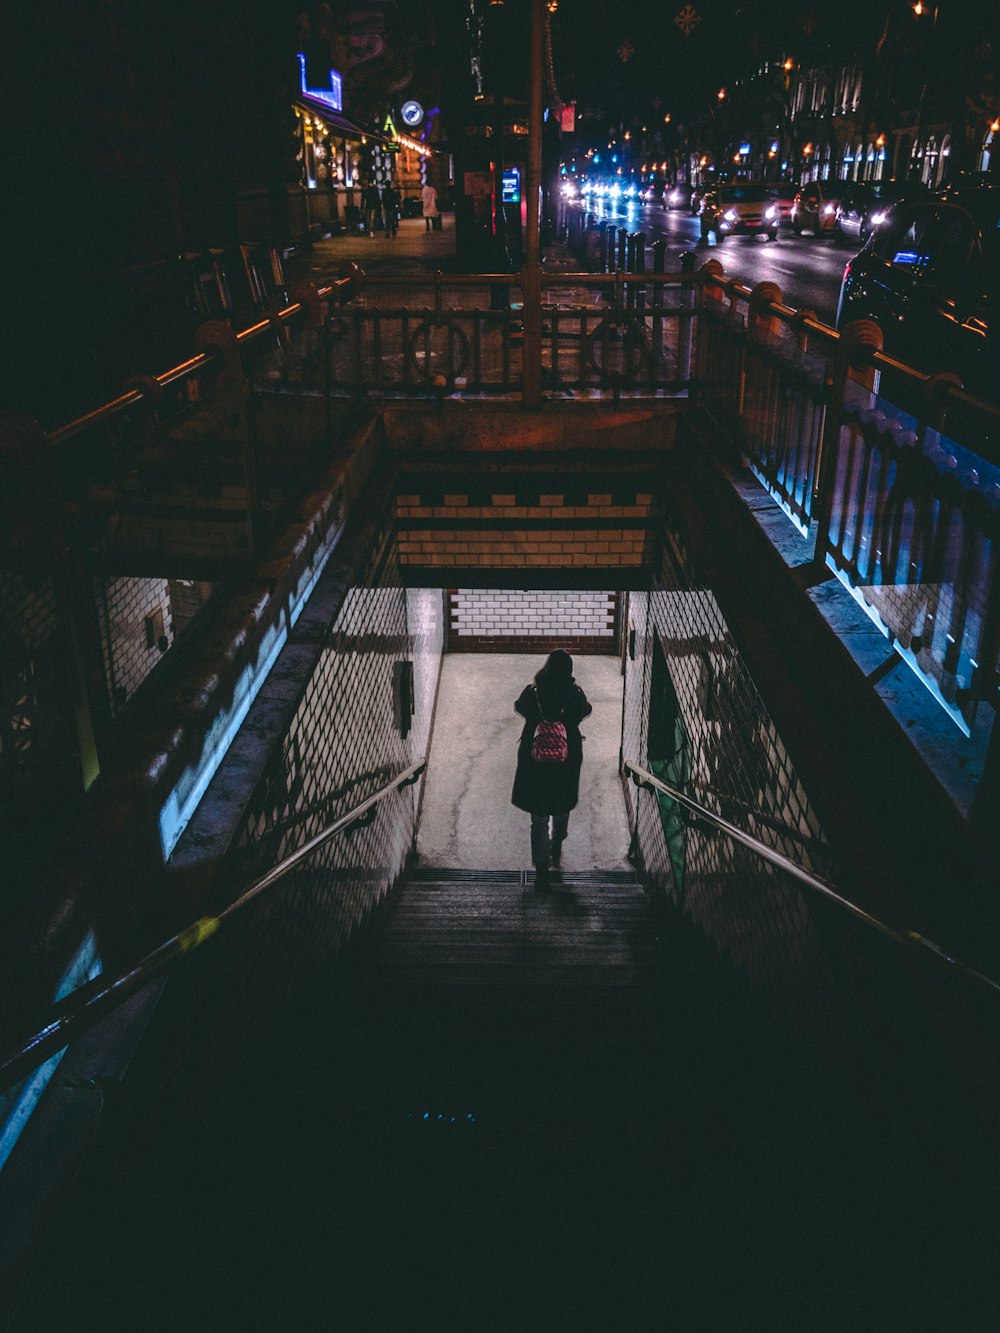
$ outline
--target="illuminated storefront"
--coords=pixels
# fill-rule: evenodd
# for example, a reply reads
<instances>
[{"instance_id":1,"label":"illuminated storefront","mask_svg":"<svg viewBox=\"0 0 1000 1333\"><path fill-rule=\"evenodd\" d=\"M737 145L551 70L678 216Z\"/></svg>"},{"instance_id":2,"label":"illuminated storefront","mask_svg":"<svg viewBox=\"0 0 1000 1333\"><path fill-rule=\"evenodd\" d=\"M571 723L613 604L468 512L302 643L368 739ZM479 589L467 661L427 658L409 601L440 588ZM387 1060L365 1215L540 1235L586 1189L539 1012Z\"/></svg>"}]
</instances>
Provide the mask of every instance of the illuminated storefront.
<instances>
[{"instance_id":1,"label":"illuminated storefront","mask_svg":"<svg viewBox=\"0 0 1000 1333\"><path fill-rule=\"evenodd\" d=\"M378 131L367 130L348 119L343 112L343 81L337 71L329 70L329 86L309 86L304 55L300 55L300 94L295 103L301 172L300 185L306 197L308 233L321 235L359 226L362 188L372 180L380 189L392 181L404 196L420 189L424 176L423 165L432 150L415 138L400 132L390 114ZM423 111L414 103L407 103L403 120L409 127L423 119Z\"/></svg>"}]
</instances>

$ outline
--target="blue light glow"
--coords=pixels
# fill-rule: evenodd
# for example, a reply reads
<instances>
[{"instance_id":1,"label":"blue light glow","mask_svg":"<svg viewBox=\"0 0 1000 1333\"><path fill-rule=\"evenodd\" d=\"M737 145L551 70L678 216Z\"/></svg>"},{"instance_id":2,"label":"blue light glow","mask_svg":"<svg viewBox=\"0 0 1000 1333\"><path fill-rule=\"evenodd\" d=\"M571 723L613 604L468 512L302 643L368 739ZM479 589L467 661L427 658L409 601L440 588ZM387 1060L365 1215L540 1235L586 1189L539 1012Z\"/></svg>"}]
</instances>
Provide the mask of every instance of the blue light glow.
<instances>
[{"instance_id":1,"label":"blue light glow","mask_svg":"<svg viewBox=\"0 0 1000 1333\"><path fill-rule=\"evenodd\" d=\"M300 85L302 94L325 103L332 109L339 112L343 110L342 91L342 80L340 74L333 70L329 70L330 80L330 89L312 89L307 86L306 71L306 58L304 53L299 53L298 58L300 66Z\"/></svg>"}]
</instances>

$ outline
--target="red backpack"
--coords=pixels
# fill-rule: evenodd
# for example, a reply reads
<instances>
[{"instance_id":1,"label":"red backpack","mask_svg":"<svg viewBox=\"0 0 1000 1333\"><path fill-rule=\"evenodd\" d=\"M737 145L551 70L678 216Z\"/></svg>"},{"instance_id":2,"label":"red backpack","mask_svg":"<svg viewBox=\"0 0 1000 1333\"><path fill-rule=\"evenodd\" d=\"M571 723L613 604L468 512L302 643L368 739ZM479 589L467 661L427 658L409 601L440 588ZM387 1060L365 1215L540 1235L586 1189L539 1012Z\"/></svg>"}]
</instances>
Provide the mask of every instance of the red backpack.
<instances>
[{"instance_id":1,"label":"red backpack","mask_svg":"<svg viewBox=\"0 0 1000 1333\"><path fill-rule=\"evenodd\" d=\"M561 721L548 721L543 717L536 725L531 748L531 759L537 763L564 763L568 755L568 747L566 725ZM536 688L534 694L540 712L541 706Z\"/></svg>"}]
</instances>

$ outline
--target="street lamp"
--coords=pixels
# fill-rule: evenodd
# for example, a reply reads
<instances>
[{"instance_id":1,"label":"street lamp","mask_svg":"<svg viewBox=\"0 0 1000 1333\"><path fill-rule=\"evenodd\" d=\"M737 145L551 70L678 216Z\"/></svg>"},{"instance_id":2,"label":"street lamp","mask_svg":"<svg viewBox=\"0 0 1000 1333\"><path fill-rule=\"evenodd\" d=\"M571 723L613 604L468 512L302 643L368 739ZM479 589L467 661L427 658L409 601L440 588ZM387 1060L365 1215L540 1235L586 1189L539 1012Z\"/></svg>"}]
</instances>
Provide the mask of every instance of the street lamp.
<instances>
[{"instance_id":1,"label":"street lamp","mask_svg":"<svg viewBox=\"0 0 1000 1333\"><path fill-rule=\"evenodd\" d=\"M925 105L927 89L926 64L922 72L925 76L921 84L919 99L915 149L916 155L919 159L918 173L922 179L926 169L926 157L923 144L925 121ZM938 5L934 4L931 20L931 41L935 38L938 15ZM919 18L927 11L928 7L919 0L915 0L913 7L914 14ZM933 181L926 181L928 185L933 185ZM911 178L914 173L911 165ZM916 159L911 158L911 164Z\"/></svg>"}]
</instances>

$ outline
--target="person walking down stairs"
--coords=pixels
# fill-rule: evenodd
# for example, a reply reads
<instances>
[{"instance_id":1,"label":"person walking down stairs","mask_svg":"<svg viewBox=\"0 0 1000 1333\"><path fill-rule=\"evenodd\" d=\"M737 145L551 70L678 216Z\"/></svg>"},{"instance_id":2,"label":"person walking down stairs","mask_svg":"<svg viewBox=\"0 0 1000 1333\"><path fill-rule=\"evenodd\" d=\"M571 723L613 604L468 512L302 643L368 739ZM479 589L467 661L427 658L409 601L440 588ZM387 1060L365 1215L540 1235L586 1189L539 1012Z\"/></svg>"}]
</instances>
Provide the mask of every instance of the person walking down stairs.
<instances>
[{"instance_id":1,"label":"person walking down stairs","mask_svg":"<svg viewBox=\"0 0 1000 1333\"><path fill-rule=\"evenodd\" d=\"M583 752L579 723L592 712L592 706L573 676L573 659L567 651L557 648L514 703L515 711L525 719L518 748L517 765L511 799L513 805L531 815L531 855L536 874L536 888L542 892L549 887L549 870L560 865L562 844L568 833L569 813L577 805Z\"/></svg>"}]
</instances>

